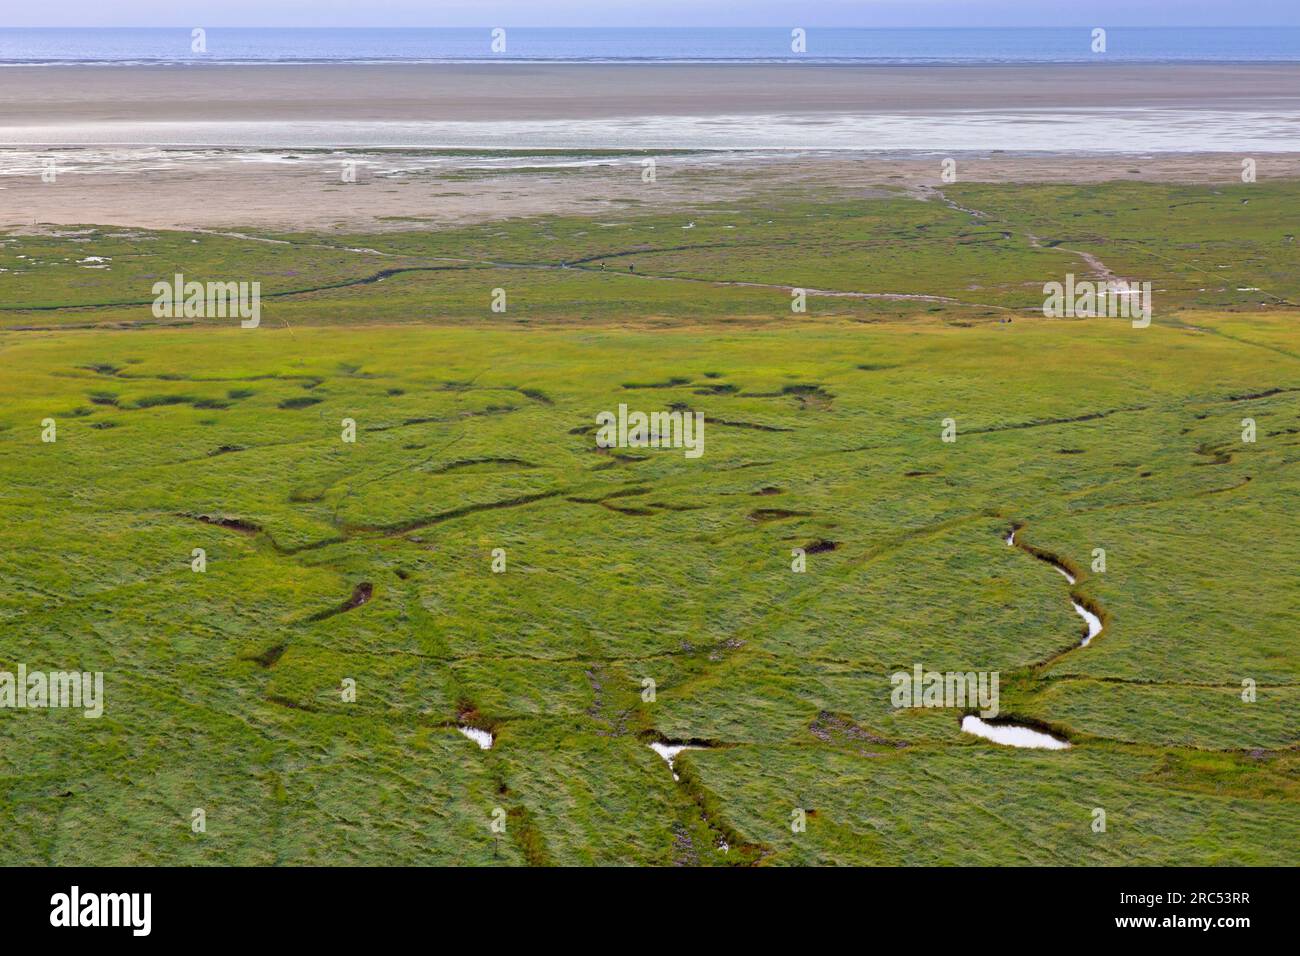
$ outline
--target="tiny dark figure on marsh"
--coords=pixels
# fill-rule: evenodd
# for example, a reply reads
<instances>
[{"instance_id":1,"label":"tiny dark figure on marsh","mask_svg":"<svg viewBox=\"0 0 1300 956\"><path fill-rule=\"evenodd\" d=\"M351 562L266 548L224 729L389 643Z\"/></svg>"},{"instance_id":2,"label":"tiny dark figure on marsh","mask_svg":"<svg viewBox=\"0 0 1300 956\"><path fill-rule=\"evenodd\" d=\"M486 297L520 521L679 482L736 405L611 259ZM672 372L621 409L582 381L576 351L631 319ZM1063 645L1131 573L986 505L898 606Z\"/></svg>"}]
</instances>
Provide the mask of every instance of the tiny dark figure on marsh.
<instances>
[{"instance_id":1,"label":"tiny dark figure on marsh","mask_svg":"<svg viewBox=\"0 0 1300 956\"><path fill-rule=\"evenodd\" d=\"M633 264L629 264L629 268L628 266L630 272L634 272L635 268Z\"/></svg>"}]
</instances>

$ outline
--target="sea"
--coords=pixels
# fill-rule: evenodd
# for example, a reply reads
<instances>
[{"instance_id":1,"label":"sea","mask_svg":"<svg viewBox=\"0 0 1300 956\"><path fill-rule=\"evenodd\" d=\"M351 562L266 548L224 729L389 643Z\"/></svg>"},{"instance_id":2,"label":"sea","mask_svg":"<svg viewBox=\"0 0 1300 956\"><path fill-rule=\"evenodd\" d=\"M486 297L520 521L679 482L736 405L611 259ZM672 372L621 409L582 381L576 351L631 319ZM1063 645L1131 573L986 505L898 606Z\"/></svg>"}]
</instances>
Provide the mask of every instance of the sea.
<instances>
[{"instance_id":1,"label":"sea","mask_svg":"<svg viewBox=\"0 0 1300 956\"><path fill-rule=\"evenodd\" d=\"M1105 29L1105 62L1171 62L1212 63L1300 61L1300 27L1113 27L1083 24L1070 28L960 28L882 29L829 27L749 28L516 28L348 28L326 29L266 28L0 28L0 65L81 64L174 64L219 63L274 64L350 62L468 62L486 60L541 62L806 62L904 64L988 64L1096 62L1103 57L1094 50L1096 26ZM195 51L194 29L203 29L201 50Z\"/></svg>"}]
</instances>

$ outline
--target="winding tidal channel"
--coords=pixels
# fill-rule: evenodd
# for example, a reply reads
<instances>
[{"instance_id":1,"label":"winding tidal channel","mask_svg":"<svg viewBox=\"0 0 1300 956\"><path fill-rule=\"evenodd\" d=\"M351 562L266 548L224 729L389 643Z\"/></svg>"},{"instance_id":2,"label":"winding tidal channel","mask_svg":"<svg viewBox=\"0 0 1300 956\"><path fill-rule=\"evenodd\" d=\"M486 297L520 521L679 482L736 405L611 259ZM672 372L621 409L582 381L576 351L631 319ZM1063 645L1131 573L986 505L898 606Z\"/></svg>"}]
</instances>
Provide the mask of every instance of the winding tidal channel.
<instances>
[{"instance_id":1,"label":"winding tidal channel","mask_svg":"<svg viewBox=\"0 0 1300 956\"><path fill-rule=\"evenodd\" d=\"M1070 742L1026 726L1007 723L989 723L972 714L962 718L961 729L965 732L1007 746L1044 749L1069 749ZM1102 631L1104 626L1099 616L1083 605L1071 592L1069 598L1072 608L1085 622L1086 630L1079 642L1079 647L1087 647ZM1018 547L1052 567L1065 578L1072 588L1078 580L1066 567L1051 557L1031 548L1016 543L1016 536L1021 528L1013 527L1003 540L1008 547Z\"/></svg>"},{"instance_id":2,"label":"winding tidal channel","mask_svg":"<svg viewBox=\"0 0 1300 956\"><path fill-rule=\"evenodd\" d=\"M1071 594L1070 599L1072 608L1083 618L1087 626L1087 630L1081 641L1079 646L1086 647L1103 630L1103 624L1099 617L1081 604ZM1038 553L1030 552L1035 557L1057 570L1067 581L1069 585L1073 586L1077 580L1073 574L1062 565L1053 560ZM1019 528L1010 531L1005 541L1009 547L1016 547L1015 537Z\"/></svg>"}]
</instances>

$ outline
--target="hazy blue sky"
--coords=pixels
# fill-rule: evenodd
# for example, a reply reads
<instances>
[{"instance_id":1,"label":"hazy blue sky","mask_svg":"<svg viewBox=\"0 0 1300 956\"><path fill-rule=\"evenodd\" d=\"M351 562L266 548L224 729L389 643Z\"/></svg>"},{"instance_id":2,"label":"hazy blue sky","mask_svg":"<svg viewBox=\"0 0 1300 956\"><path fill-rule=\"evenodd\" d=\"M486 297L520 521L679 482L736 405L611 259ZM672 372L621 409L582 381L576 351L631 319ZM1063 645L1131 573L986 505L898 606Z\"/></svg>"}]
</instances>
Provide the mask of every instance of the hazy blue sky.
<instances>
[{"instance_id":1,"label":"hazy blue sky","mask_svg":"<svg viewBox=\"0 0 1300 956\"><path fill-rule=\"evenodd\" d=\"M831 25L896 27L903 26L947 26L1300 25L1300 0L981 0L725 0L61 0L46 4L6 0L0 13L0 26L303 26L750 26Z\"/></svg>"}]
</instances>

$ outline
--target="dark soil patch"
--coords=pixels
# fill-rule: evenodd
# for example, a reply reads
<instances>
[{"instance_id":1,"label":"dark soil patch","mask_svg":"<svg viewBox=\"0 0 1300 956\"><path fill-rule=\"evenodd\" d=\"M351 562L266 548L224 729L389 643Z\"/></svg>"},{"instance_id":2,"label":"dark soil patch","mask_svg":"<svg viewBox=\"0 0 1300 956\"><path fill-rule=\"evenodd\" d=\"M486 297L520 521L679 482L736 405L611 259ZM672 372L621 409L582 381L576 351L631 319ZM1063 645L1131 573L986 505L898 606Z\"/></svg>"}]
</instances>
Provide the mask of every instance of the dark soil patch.
<instances>
[{"instance_id":1,"label":"dark soil patch","mask_svg":"<svg viewBox=\"0 0 1300 956\"><path fill-rule=\"evenodd\" d=\"M672 388L684 386L691 384L690 378L672 377L666 381L646 383L623 383L621 387L625 389L659 389Z\"/></svg>"},{"instance_id":2,"label":"dark soil patch","mask_svg":"<svg viewBox=\"0 0 1300 956\"><path fill-rule=\"evenodd\" d=\"M716 384L706 385L695 389L693 394L704 395L726 395L738 392L738 387L732 384L727 384Z\"/></svg>"},{"instance_id":3,"label":"dark soil patch","mask_svg":"<svg viewBox=\"0 0 1300 956\"><path fill-rule=\"evenodd\" d=\"M371 599L373 592L373 585L369 582L362 582L355 587L353 593L347 600L337 607L316 613L307 619L310 622L319 621L352 610L365 604Z\"/></svg>"},{"instance_id":4,"label":"dark soil patch","mask_svg":"<svg viewBox=\"0 0 1300 956\"><path fill-rule=\"evenodd\" d=\"M809 516L810 513L783 509L757 509L749 514L749 520L761 523L782 520L790 518Z\"/></svg>"},{"instance_id":5,"label":"dark soil patch","mask_svg":"<svg viewBox=\"0 0 1300 956\"><path fill-rule=\"evenodd\" d=\"M305 408L321 403L323 399L312 396L301 396L282 400L277 406L282 409L293 410Z\"/></svg>"},{"instance_id":6,"label":"dark soil patch","mask_svg":"<svg viewBox=\"0 0 1300 956\"><path fill-rule=\"evenodd\" d=\"M476 466L489 465L511 466L525 468L534 468L539 466L525 460L509 457L480 457L482 458L462 459L453 461L429 470L429 473L443 473Z\"/></svg>"},{"instance_id":7,"label":"dark soil patch","mask_svg":"<svg viewBox=\"0 0 1300 956\"><path fill-rule=\"evenodd\" d=\"M261 526L245 519L220 515L198 514L181 514L180 517L185 517L248 534L256 534L263 530Z\"/></svg>"},{"instance_id":8,"label":"dark soil patch","mask_svg":"<svg viewBox=\"0 0 1300 956\"><path fill-rule=\"evenodd\" d=\"M830 743L837 737L851 742L869 742L873 744L902 748L908 746L907 742L893 740L876 735L859 726L848 717L822 710L810 726L810 732L820 740Z\"/></svg>"},{"instance_id":9,"label":"dark soil patch","mask_svg":"<svg viewBox=\"0 0 1300 956\"><path fill-rule=\"evenodd\" d=\"M264 669L268 669L274 665L283 655L287 648L287 644L281 643L268 648L259 654L253 655L247 655L241 658L243 660L251 661L256 663Z\"/></svg>"}]
</instances>

